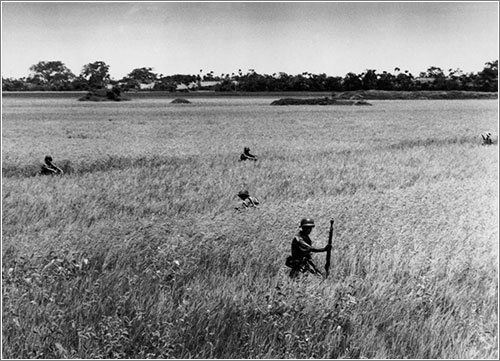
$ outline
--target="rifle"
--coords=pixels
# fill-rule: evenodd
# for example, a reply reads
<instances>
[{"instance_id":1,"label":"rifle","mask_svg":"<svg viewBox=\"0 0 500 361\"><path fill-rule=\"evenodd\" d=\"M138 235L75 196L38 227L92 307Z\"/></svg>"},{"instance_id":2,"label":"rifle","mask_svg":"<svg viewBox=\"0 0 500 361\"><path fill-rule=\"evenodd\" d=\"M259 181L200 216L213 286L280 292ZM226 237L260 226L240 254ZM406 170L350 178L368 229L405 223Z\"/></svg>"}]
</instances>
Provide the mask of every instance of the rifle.
<instances>
[{"instance_id":1,"label":"rifle","mask_svg":"<svg viewBox=\"0 0 500 361\"><path fill-rule=\"evenodd\" d=\"M329 274L330 263L331 255L331 250L332 249L328 250L326 255L325 272L325 278L327 278ZM328 245L332 245L333 232L333 228L334 220L333 217L330 221L330 227L329 234Z\"/></svg>"}]
</instances>

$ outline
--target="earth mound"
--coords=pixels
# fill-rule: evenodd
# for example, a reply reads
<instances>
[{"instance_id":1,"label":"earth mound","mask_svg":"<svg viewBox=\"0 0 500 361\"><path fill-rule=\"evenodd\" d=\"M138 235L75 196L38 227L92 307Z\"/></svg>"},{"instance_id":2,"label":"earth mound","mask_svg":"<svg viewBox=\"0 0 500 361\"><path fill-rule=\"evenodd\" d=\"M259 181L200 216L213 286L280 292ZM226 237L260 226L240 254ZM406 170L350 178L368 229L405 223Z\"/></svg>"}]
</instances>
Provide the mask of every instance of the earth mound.
<instances>
[{"instance_id":1,"label":"earth mound","mask_svg":"<svg viewBox=\"0 0 500 361\"><path fill-rule=\"evenodd\" d=\"M84 96L78 99L80 101L97 101L95 102L102 101L127 101L132 99L126 98L121 96L120 90L116 88L110 89L112 90L106 89L99 89L91 90Z\"/></svg>"},{"instance_id":2,"label":"earth mound","mask_svg":"<svg viewBox=\"0 0 500 361\"><path fill-rule=\"evenodd\" d=\"M373 105L362 99L352 99L344 100L334 99L326 97L321 98L304 99L292 98L285 98L277 100L272 102L271 105Z\"/></svg>"},{"instance_id":3,"label":"earth mound","mask_svg":"<svg viewBox=\"0 0 500 361\"><path fill-rule=\"evenodd\" d=\"M392 100L396 99L401 100L440 99L498 99L498 92L480 92L476 91L454 90L447 91L441 90L421 90L417 91L387 90L358 90L354 91L335 92L332 96L336 99L357 99L359 98L371 100Z\"/></svg>"},{"instance_id":4,"label":"earth mound","mask_svg":"<svg viewBox=\"0 0 500 361\"><path fill-rule=\"evenodd\" d=\"M186 99L182 98L177 98L175 99L170 103L175 104L190 104L191 102Z\"/></svg>"}]
</instances>

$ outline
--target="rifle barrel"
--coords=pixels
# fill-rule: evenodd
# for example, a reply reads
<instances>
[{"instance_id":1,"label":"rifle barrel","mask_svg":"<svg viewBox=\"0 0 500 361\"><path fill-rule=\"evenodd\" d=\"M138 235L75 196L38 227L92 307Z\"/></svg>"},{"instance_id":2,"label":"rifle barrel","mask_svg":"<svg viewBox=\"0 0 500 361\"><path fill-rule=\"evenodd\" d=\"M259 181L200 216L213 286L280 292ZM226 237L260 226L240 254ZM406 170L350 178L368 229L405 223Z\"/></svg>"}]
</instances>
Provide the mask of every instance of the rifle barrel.
<instances>
[{"instance_id":1,"label":"rifle barrel","mask_svg":"<svg viewBox=\"0 0 500 361\"><path fill-rule=\"evenodd\" d=\"M331 249L329 249L328 251L327 249L325 268L325 277L328 277L331 260ZM333 231L333 227L334 221L332 218L330 221L330 229L329 234L328 245L332 246Z\"/></svg>"}]
</instances>

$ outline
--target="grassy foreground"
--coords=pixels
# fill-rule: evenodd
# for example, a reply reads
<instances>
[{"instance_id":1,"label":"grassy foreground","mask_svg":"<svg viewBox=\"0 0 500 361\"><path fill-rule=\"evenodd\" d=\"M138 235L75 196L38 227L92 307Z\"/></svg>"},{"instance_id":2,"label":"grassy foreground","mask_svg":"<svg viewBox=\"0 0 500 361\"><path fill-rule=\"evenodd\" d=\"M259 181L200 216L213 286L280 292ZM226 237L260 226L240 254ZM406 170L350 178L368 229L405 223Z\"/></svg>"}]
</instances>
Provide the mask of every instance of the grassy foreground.
<instances>
[{"instance_id":1,"label":"grassy foreground","mask_svg":"<svg viewBox=\"0 0 500 361\"><path fill-rule=\"evenodd\" d=\"M76 106L69 111L36 104L28 111L4 107L2 221L3 358L498 358L498 146L480 146L475 129L496 128L497 108L485 102L480 110L466 106L408 109L405 104L341 110L335 113L313 107L277 109L246 105L226 106L209 103L202 106L167 108L156 103L127 104L126 108ZM335 218L334 246L330 279L288 280L284 261L301 217L312 216L318 224L311 236L318 245L326 243L330 216ZM47 151L55 151L67 174L62 177L33 177L33 157ZM243 186L262 200L260 209L243 213L234 213L235 195ZM258 163L236 162L243 141L262 158ZM324 265L324 253L315 262Z\"/></svg>"}]
</instances>

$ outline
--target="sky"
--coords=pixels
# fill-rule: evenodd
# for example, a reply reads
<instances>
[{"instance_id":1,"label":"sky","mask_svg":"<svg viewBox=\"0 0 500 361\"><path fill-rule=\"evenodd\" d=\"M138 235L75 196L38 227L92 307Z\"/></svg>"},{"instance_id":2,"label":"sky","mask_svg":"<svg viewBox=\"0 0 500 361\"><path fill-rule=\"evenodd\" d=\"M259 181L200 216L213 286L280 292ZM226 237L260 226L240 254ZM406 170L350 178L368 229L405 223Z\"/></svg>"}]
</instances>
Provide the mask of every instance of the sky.
<instances>
[{"instance_id":1,"label":"sky","mask_svg":"<svg viewBox=\"0 0 500 361\"><path fill-rule=\"evenodd\" d=\"M237 73L239 69L245 74L251 69L260 74L272 74L282 72L293 75L305 72L344 77L349 71L359 74L367 69L392 72L397 67L416 76L433 65L445 70L458 68L467 73L482 71L486 62L498 60L499 28L498 1L472 2L145 2L18 2L2 1L1 70L3 78L17 78L29 76L31 66L41 61L61 61L76 75L80 74L84 65L97 61L103 61L108 65L111 77L118 80L137 68L150 67L156 74L206 74L213 70L214 75Z\"/></svg>"}]
</instances>

